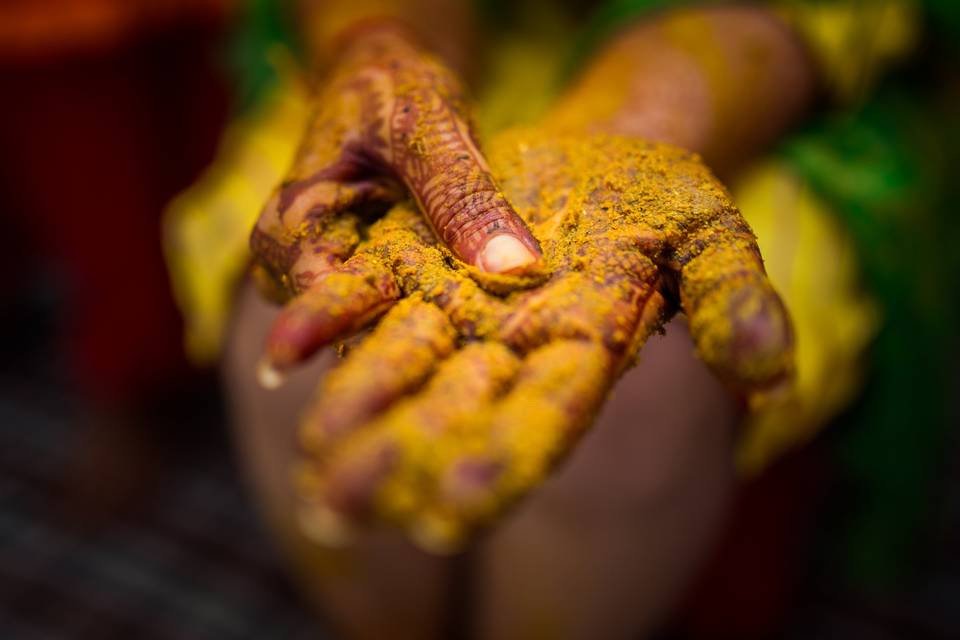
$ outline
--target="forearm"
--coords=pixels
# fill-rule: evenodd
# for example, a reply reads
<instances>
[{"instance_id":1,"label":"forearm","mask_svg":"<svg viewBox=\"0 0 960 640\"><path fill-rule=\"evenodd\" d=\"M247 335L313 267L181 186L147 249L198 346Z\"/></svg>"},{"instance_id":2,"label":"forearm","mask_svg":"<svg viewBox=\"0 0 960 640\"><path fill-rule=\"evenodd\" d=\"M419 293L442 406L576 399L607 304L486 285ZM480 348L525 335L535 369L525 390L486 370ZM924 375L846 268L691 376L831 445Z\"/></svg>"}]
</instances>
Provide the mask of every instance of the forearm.
<instances>
[{"instance_id":1,"label":"forearm","mask_svg":"<svg viewBox=\"0 0 960 640\"><path fill-rule=\"evenodd\" d=\"M362 32L364 23L392 22L403 26L427 48L438 55L450 66L461 73L469 71L469 55L475 42L474 21L470 3L436 0L297 0L298 21L301 25L305 45L312 63L321 68L327 66L338 49Z\"/></svg>"},{"instance_id":2,"label":"forearm","mask_svg":"<svg viewBox=\"0 0 960 640\"><path fill-rule=\"evenodd\" d=\"M623 31L597 55L563 97L551 115L551 125L565 130L607 132L641 137L675 144L701 153L714 170L726 174L777 138L809 108L815 93L814 69L798 39L768 11L757 7L728 7L673 11Z\"/></svg>"}]
</instances>

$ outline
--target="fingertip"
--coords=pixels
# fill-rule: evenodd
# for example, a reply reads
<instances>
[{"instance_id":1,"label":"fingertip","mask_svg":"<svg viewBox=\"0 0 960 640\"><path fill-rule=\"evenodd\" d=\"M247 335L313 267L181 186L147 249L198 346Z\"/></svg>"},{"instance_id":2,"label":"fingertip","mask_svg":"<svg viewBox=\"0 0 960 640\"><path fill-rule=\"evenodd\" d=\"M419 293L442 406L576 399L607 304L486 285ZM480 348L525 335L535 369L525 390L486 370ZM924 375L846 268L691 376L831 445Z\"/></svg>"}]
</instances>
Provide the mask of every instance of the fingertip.
<instances>
[{"instance_id":1,"label":"fingertip","mask_svg":"<svg viewBox=\"0 0 960 640\"><path fill-rule=\"evenodd\" d=\"M477 256L476 265L481 271L499 274L523 272L539 261L539 255L533 251L519 239L512 235L502 234L493 237L488 240Z\"/></svg>"},{"instance_id":2,"label":"fingertip","mask_svg":"<svg viewBox=\"0 0 960 640\"><path fill-rule=\"evenodd\" d=\"M783 385L790 386L794 370L794 335L789 315L779 296L769 287L748 286L726 297L725 312L720 316L701 308L696 327L692 324L702 357L731 383L747 391L768 393Z\"/></svg>"},{"instance_id":3,"label":"fingertip","mask_svg":"<svg viewBox=\"0 0 960 640\"><path fill-rule=\"evenodd\" d=\"M350 544L355 537L355 533L353 528L346 519L325 505L319 504L303 506L298 513L300 529L307 538L323 546L334 548L341 548Z\"/></svg>"},{"instance_id":4,"label":"fingertip","mask_svg":"<svg viewBox=\"0 0 960 640\"><path fill-rule=\"evenodd\" d=\"M364 326L392 305L397 293L392 280L380 286L371 285L369 273L348 273L334 272L326 275L311 288L287 304L275 319L266 341L267 360L276 370L285 370L301 363L322 348Z\"/></svg>"},{"instance_id":5,"label":"fingertip","mask_svg":"<svg viewBox=\"0 0 960 640\"><path fill-rule=\"evenodd\" d=\"M789 316L781 300L773 291L769 290L760 295L758 300L745 300L731 309L734 319L734 330L732 355L737 366L752 386L771 387L788 378L793 369L793 350L794 336Z\"/></svg>"},{"instance_id":6,"label":"fingertip","mask_svg":"<svg viewBox=\"0 0 960 640\"><path fill-rule=\"evenodd\" d=\"M292 367L302 361L323 344L324 324L316 313L306 308L302 300L297 299L288 304L276 318L266 340L265 353L258 372L261 383L266 382L265 387L276 379L274 375Z\"/></svg>"},{"instance_id":7,"label":"fingertip","mask_svg":"<svg viewBox=\"0 0 960 640\"><path fill-rule=\"evenodd\" d=\"M272 391L281 387L284 383L286 379L283 373L276 368L269 358L265 356L258 364L256 374L258 382L262 388Z\"/></svg>"}]
</instances>

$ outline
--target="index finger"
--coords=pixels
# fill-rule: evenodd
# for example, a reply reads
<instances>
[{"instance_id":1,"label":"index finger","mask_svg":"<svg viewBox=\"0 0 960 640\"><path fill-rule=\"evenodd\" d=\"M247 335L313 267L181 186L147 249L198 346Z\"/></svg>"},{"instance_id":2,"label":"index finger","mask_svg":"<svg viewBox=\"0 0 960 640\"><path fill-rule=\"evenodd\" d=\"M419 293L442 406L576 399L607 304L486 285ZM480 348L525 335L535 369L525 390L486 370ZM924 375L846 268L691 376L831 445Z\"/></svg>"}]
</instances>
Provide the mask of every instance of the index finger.
<instances>
[{"instance_id":1,"label":"index finger","mask_svg":"<svg viewBox=\"0 0 960 640\"><path fill-rule=\"evenodd\" d=\"M463 261L490 273L511 273L528 271L541 257L541 247L522 219L508 202L496 183L484 158L473 139L464 118L436 91L416 90L398 96L391 129L392 165L412 193L440 239Z\"/></svg>"}]
</instances>

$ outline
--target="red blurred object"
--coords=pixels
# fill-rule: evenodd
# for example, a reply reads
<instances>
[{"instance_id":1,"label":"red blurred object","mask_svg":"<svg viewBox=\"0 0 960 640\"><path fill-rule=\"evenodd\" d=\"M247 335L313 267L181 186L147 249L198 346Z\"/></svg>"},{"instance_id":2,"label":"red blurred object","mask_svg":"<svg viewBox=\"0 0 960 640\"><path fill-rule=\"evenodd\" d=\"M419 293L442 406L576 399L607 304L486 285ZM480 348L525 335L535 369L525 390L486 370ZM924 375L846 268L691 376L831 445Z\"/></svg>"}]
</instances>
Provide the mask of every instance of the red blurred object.
<instances>
[{"instance_id":1,"label":"red blurred object","mask_svg":"<svg viewBox=\"0 0 960 640\"><path fill-rule=\"evenodd\" d=\"M708 640L764 638L776 637L782 630L799 584L806 575L818 510L825 496L829 469L821 448L810 446L785 457L759 477L743 484L738 490L726 530L708 565L691 591L677 618L676 625L687 638Z\"/></svg>"},{"instance_id":2,"label":"red blurred object","mask_svg":"<svg viewBox=\"0 0 960 640\"><path fill-rule=\"evenodd\" d=\"M226 115L227 94L213 54L226 16L221 2L157 2L32 0L5 4L0 12L0 32L15 30L17 17L35 38L30 47L0 46L0 180L13 207L0 215L17 215L15 227L25 229L41 258L55 262L66 277L69 299L63 323L74 375L94 405L133 404L155 386L175 383L187 369L182 347L181 322L173 302L161 251L160 218L167 200L191 182L210 159ZM81 16L123 7L124 20L114 16L112 29L99 30ZM76 18L74 38L68 43L57 41L56 33L70 33L68 18ZM44 10L51 21L46 36L41 23ZM159 22L145 22L147 13L165 17ZM176 11L172 5L190 5L190 11Z\"/></svg>"},{"instance_id":3,"label":"red blurred object","mask_svg":"<svg viewBox=\"0 0 960 640\"><path fill-rule=\"evenodd\" d=\"M6 61L48 60L61 59L79 54L102 53L125 46L156 34L168 33L201 25L217 26L234 3L230 0L4 0L0 5L0 58Z\"/></svg>"}]
</instances>

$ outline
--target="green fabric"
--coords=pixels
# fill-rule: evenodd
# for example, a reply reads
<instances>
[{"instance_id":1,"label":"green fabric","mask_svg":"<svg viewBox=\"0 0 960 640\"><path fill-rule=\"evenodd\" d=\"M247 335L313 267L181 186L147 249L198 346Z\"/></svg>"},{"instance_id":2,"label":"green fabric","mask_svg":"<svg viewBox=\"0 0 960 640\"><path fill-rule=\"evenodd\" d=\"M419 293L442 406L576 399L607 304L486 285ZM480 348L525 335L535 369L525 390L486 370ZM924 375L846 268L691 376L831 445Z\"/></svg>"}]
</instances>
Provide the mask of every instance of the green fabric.
<instances>
[{"instance_id":1,"label":"green fabric","mask_svg":"<svg viewBox=\"0 0 960 640\"><path fill-rule=\"evenodd\" d=\"M952 386L956 384L960 300L954 288L960 280L960 219L954 213L960 186L952 176L960 161L960 113L936 89L944 85L939 70L955 68L960 31L960 3L933 0L925 4L928 29L926 56L887 82L859 112L824 115L784 144L782 153L804 175L813 189L829 202L857 243L864 277L883 309L883 327L872 350L869 380L860 400L832 431L835 459L852 493L826 526L827 564L860 590L880 592L903 586L922 557L925 537L931 530L951 432Z\"/></svg>"},{"instance_id":2,"label":"green fabric","mask_svg":"<svg viewBox=\"0 0 960 640\"><path fill-rule=\"evenodd\" d=\"M226 65L234 81L235 98L234 103L236 112L242 112L255 106L267 94L277 81L276 71L268 54L280 44L295 52L296 43L288 18L283 9L286 4L277 0L243 0L226 48Z\"/></svg>"},{"instance_id":3,"label":"green fabric","mask_svg":"<svg viewBox=\"0 0 960 640\"><path fill-rule=\"evenodd\" d=\"M955 51L960 50L960 3L956 0L926 0L924 4L929 18L929 23L932 31L939 36L939 40Z\"/></svg>"},{"instance_id":4,"label":"green fabric","mask_svg":"<svg viewBox=\"0 0 960 640\"><path fill-rule=\"evenodd\" d=\"M882 92L859 113L824 117L787 143L782 152L834 209L857 242L864 276L883 309L883 326L871 354L870 378L860 403L835 427L836 459L854 496L837 522L829 561L849 581L866 590L883 590L897 586L916 564L931 517L949 431L950 392L957 354L956 328L960 310L954 288L960 269L960 234L952 206L960 192L949 179L951 167L957 166L960 121L954 111L939 111L910 86L895 86Z\"/></svg>"}]
</instances>

